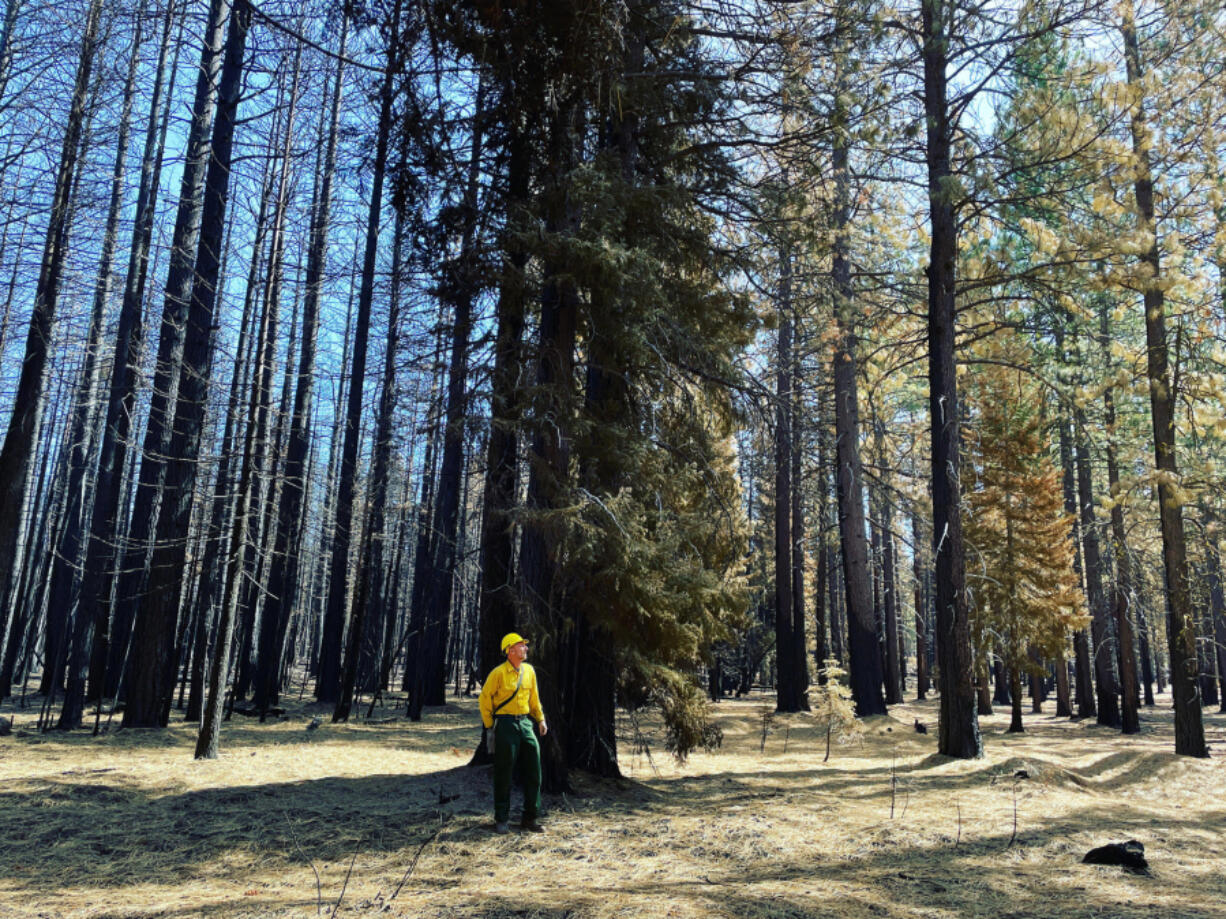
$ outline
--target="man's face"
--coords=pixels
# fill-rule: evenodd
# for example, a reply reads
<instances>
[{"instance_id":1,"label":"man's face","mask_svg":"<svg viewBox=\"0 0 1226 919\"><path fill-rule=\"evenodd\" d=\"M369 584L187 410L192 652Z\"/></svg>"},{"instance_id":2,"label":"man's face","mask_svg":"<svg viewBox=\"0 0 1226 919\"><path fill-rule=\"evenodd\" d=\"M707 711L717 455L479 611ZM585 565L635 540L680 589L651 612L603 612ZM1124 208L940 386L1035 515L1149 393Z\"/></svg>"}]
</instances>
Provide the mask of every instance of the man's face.
<instances>
[{"instance_id":1,"label":"man's face","mask_svg":"<svg viewBox=\"0 0 1226 919\"><path fill-rule=\"evenodd\" d=\"M518 668L528 655L528 650L526 642L521 641L507 648L507 657L513 667Z\"/></svg>"}]
</instances>

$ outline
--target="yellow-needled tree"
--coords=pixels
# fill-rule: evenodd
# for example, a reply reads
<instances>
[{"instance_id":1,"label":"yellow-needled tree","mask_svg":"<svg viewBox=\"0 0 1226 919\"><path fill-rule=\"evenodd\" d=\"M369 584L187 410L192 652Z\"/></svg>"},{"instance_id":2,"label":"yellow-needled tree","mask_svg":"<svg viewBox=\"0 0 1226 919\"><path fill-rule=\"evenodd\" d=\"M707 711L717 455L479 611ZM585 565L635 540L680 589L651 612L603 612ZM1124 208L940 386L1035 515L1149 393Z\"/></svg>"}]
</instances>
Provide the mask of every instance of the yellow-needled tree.
<instances>
[{"instance_id":1,"label":"yellow-needled tree","mask_svg":"<svg viewBox=\"0 0 1226 919\"><path fill-rule=\"evenodd\" d=\"M1020 368L1025 365L1024 345L1007 334L983 346L982 361L966 386L970 408L963 479L967 510L965 527L968 552L968 581L973 599L971 623L977 655L985 655L992 644L999 648L1010 675L1012 703L1011 732L1023 732L1021 700L1022 674L1037 666L1030 652L1034 648L1042 658L1055 658L1060 667L1069 634L1087 623L1069 533L1074 521L1064 511L1060 474L1047 443L1038 384Z\"/></svg>"}]
</instances>

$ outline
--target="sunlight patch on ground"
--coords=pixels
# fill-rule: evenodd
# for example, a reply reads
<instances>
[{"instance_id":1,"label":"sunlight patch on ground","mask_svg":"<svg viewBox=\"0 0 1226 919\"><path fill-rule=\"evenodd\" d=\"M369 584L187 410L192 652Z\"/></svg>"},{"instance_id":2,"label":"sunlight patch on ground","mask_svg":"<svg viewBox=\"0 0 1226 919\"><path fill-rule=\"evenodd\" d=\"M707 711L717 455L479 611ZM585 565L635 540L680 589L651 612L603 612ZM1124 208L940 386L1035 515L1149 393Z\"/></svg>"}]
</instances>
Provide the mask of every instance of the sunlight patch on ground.
<instances>
[{"instance_id":1,"label":"sunlight patch on ground","mask_svg":"<svg viewBox=\"0 0 1226 919\"><path fill-rule=\"evenodd\" d=\"M291 707L287 719L262 725L239 718L224 727L219 760L193 761L194 730L179 724L165 731L114 731L106 736L34 734L32 713L16 712L17 735L0 741L0 917L289 917L326 915L340 902L339 916L484 917L727 917L731 919L822 916L927 919L962 917L1226 917L1226 808L1220 795L1226 775L1221 761L1174 757L1168 710L1146 710L1140 738L1047 715L1029 716L1025 735L1007 735L1008 713L983 718L985 757L959 762L936 756L934 703L905 704L866 724L862 740L825 751L825 728L811 714L775 715L767 695L716 704L723 746L679 763L663 752L663 732L656 718L639 716L636 731L622 714L621 781L577 777L571 793L547 797L547 835L492 835L488 770L465 767L478 737L474 700L455 700L414 725L387 708L367 724L333 725L312 706ZM1143 841L1153 869L1148 877L1080 863L1089 847L1131 838ZM1226 736L1226 716L1206 714L1210 735Z\"/></svg>"}]
</instances>

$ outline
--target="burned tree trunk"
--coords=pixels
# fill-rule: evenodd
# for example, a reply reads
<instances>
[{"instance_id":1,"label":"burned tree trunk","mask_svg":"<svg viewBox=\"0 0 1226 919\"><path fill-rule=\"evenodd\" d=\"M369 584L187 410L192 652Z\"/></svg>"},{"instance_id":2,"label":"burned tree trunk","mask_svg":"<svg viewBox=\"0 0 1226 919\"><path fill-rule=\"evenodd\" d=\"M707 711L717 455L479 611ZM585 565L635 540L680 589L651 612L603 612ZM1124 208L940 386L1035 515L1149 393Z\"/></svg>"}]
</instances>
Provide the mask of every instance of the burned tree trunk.
<instances>
[{"instance_id":1,"label":"burned tree trunk","mask_svg":"<svg viewBox=\"0 0 1226 919\"><path fill-rule=\"evenodd\" d=\"M112 266L121 208L124 174L139 52L142 43L141 20L144 12L143 5L136 15L136 31L132 40L123 100L108 210L81 380L81 389L77 397L68 447L71 452L67 490L68 504L58 544L49 593L49 608L68 610L75 608L67 653L66 691L59 727L67 730L79 726L83 715L86 685L95 622L84 608L76 592L84 530L89 521L84 492L90 463L86 450L87 428L97 394L103 318L112 282Z\"/></svg>"},{"instance_id":2,"label":"burned tree trunk","mask_svg":"<svg viewBox=\"0 0 1226 919\"><path fill-rule=\"evenodd\" d=\"M109 587L121 523L121 498L126 469L129 464L128 447L143 340L143 304L153 226L177 60L166 68L176 10L174 4L168 4L163 23L158 63L147 122L140 181L125 284L115 337L115 348L100 444L93 499L89 512L88 536L78 598L78 616L92 621L92 639L87 696L93 700L103 695L110 644L110 602ZM168 71L171 77L169 90L165 85Z\"/></svg>"},{"instance_id":3,"label":"burned tree trunk","mask_svg":"<svg viewBox=\"0 0 1226 919\"><path fill-rule=\"evenodd\" d=\"M50 350L56 309L68 240L69 203L75 181L87 98L98 40L101 0L92 0L86 18L70 109L62 143L34 304L12 413L0 452L0 603L5 611L5 623L13 608L9 600L16 565L21 516L31 461L37 446L34 435L38 413L43 399L45 371Z\"/></svg>"},{"instance_id":4,"label":"burned tree trunk","mask_svg":"<svg viewBox=\"0 0 1226 919\"><path fill-rule=\"evenodd\" d=\"M1111 639L1106 599L1102 584L1102 558L1094 513L1093 490L1088 441L1083 413L1077 411L1074 422L1076 434L1077 457L1076 461L1086 586L1092 617L1091 628L1093 664L1097 698L1097 724L1117 728L1121 726L1118 695L1114 671L1114 656Z\"/></svg>"},{"instance_id":5,"label":"burned tree trunk","mask_svg":"<svg viewBox=\"0 0 1226 919\"><path fill-rule=\"evenodd\" d=\"M1175 711L1175 746L1177 754L1207 758L1198 681L1195 626L1189 585L1187 555L1181 503L1176 490L1180 478L1176 458L1175 422L1176 394L1172 387L1165 324L1166 309L1155 219L1153 179L1150 166L1151 132L1145 120L1142 62L1130 4L1126 7L1121 28L1124 41L1128 85L1136 90L1131 122L1136 174L1134 188L1139 228L1147 232L1150 243L1140 259L1148 270L1148 280L1143 289L1147 352L1147 366L1155 456L1160 526L1168 596L1168 642L1171 665L1171 680Z\"/></svg>"},{"instance_id":6,"label":"burned tree trunk","mask_svg":"<svg viewBox=\"0 0 1226 919\"><path fill-rule=\"evenodd\" d=\"M221 51L230 14L230 0L211 0L198 73L170 256L148 420L143 445L139 477L132 500L133 514L127 533L127 546L117 578L106 692L115 691L146 579L162 501L162 491L173 428L173 416L182 369L203 203L205 175L210 161L211 134L216 110L215 86L221 63ZM138 711L130 716L156 725L161 717ZM161 621L157 626L173 636L174 628ZM110 595L109 585L103 584L100 595ZM148 661L138 653L135 660Z\"/></svg>"},{"instance_id":7,"label":"burned tree trunk","mask_svg":"<svg viewBox=\"0 0 1226 919\"><path fill-rule=\"evenodd\" d=\"M141 604L134 631L131 687L123 722L125 727L166 726L174 683L175 642L196 476L210 379L213 317L222 255L233 140L247 33L251 12L248 0L237 0L231 12L208 170L182 355L182 366L166 463L162 507L158 517L157 540L151 563L148 593Z\"/></svg>"},{"instance_id":8,"label":"burned tree trunk","mask_svg":"<svg viewBox=\"0 0 1226 919\"><path fill-rule=\"evenodd\" d=\"M476 257L479 177L485 115L484 83L479 87L473 117L472 140L464 198L460 246L455 260L444 265L440 288L443 300L451 305L452 315L450 356L448 365L441 461L435 496L433 550L420 655L416 663L421 676L418 695L423 704L438 705L444 702L447 639L457 558L457 534L464 456L464 431L467 397L468 356L473 304L478 294L479 272Z\"/></svg>"},{"instance_id":9,"label":"burned tree trunk","mask_svg":"<svg viewBox=\"0 0 1226 919\"><path fill-rule=\"evenodd\" d=\"M346 15L342 20L334 87L331 96L324 158L310 226L301 333L302 337L282 489L278 508L270 578L264 610L265 627L261 632L254 704L262 713L276 701L279 693L278 679L280 659L290 615L296 603L302 550L296 535L302 532L310 435L320 305L330 223L340 110L349 20Z\"/></svg>"},{"instance_id":10,"label":"burned tree trunk","mask_svg":"<svg viewBox=\"0 0 1226 919\"><path fill-rule=\"evenodd\" d=\"M382 645L382 624L380 616L383 610L382 581L387 495L393 436L392 429L396 403L396 363L399 338L399 291L400 253L403 240L403 221L398 216L394 236L393 279L389 304L388 327L383 374L373 447L374 453L370 481L369 513L361 556L361 563L348 638L339 699L332 715L333 723L348 721L360 675L371 684L377 683Z\"/></svg>"},{"instance_id":11,"label":"burned tree trunk","mask_svg":"<svg viewBox=\"0 0 1226 919\"><path fill-rule=\"evenodd\" d=\"M793 712L802 710L801 689L798 684L794 634L792 567L792 473L792 454L793 362L792 347L793 329L790 268L791 256L785 244L780 254L782 265L777 305L778 325L776 360L775 427L775 553L775 631L777 712Z\"/></svg>"},{"instance_id":12,"label":"burned tree trunk","mask_svg":"<svg viewBox=\"0 0 1226 919\"><path fill-rule=\"evenodd\" d=\"M859 427L857 342L848 233L850 217L849 151L842 131L837 133L831 161L835 179L834 239L832 269L838 339L832 363L835 406L837 500L850 665L849 676L857 714L863 717L887 712L883 691L883 675L870 585L869 552L864 508L863 477L859 441Z\"/></svg>"},{"instance_id":13,"label":"burned tree trunk","mask_svg":"<svg viewBox=\"0 0 1226 919\"><path fill-rule=\"evenodd\" d=\"M353 358L348 395L344 442L341 457L331 553L329 587L315 693L317 701L334 704L340 699L341 663L349 603L349 560L352 534L353 512L370 323L384 184L393 114L396 80L401 61L400 31L401 1L397 0L393 10L386 65L380 95L380 111L378 120L363 264L354 329Z\"/></svg>"},{"instance_id":14,"label":"burned tree trunk","mask_svg":"<svg viewBox=\"0 0 1226 919\"><path fill-rule=\"evenodd\" d=\"M940 709L939 752L962 759L978 757L982 751L976 708L965 579L964 548L960 515L959 404L955 363L956 337L955 275L957 260L957 224L950 180L952 137L946 75L950 22L946 0L922 0L925 113L927 117L927 158L931 231L930 262L928 269L928 321L932 486L933 501L937 652L940 669Z\"/></svg>"}]
</instances>

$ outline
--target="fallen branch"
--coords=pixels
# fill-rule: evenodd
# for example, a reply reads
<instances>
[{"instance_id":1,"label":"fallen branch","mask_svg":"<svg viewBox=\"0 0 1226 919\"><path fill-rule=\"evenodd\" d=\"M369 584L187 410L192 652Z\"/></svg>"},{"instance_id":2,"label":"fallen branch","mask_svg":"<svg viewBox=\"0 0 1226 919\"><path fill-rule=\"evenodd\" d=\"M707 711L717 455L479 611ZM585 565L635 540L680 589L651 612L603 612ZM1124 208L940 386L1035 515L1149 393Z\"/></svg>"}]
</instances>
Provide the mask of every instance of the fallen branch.
<instances>
[{"instance_id":1,"label":"fallen branch","mask_svg":"<svg viewBox=\"0 0 1226 919\"><path fill-rule=\"evenodd\" d=\"M341 893L336 903L333 907L330 914L336 916L345 895L349 881L351 877L354 865L360 846L355 851L345 878Z\"/></svg>"},{"instance_id":2,"label":"fallen branch","mask_svg":"<svg viewBox=\"0 0 1226 919\"><path fill-rule=\"evenodd\" d=\"M429 837L421 843L413 859L405 873L388 900L389 903L396 898L413 871L424 850L441 832L446 823L441 823Z\"/></svg>"},{"instance_id":3,"label":"fallen branch","mask_svg":"<svg viewBox=\"0 0 1226 919\"><path fill-rule=\"evenodd\" d=\"M272 707L262 711L258 707L238 706L233 706L231 710L233 714L238 714L246 717L259 718L265 718L269 716L276 717L281 717L285 715L285 709L281 707Z\"/></svg>"},{"instance_id":4,"label":"fallen branch","mask_svg":"<svg viewBox=\"0 0 1226 919\"><path fill-rule=\"evenodd\" d=\"M317 891L317 915L322 914L322 887L320 875L313 859L309 858L299 844L297 838L292 821L289 816L288 812L283 812L283 817L285 820L290 833L291 840L301 857L308 862L315 876Z\"/></svg>"},{"instance_id":5,"label":"fallen branch","mask_svg":"<svg viewBox=\"0 0 1226 919\"><path fill-rule=\"evenodd\" d=\"M894 819L897 787L896 764L896 750L892 754L890 776L890 786L891 790L890 807L890 819Z\"/></svg>"}]
</instances>

